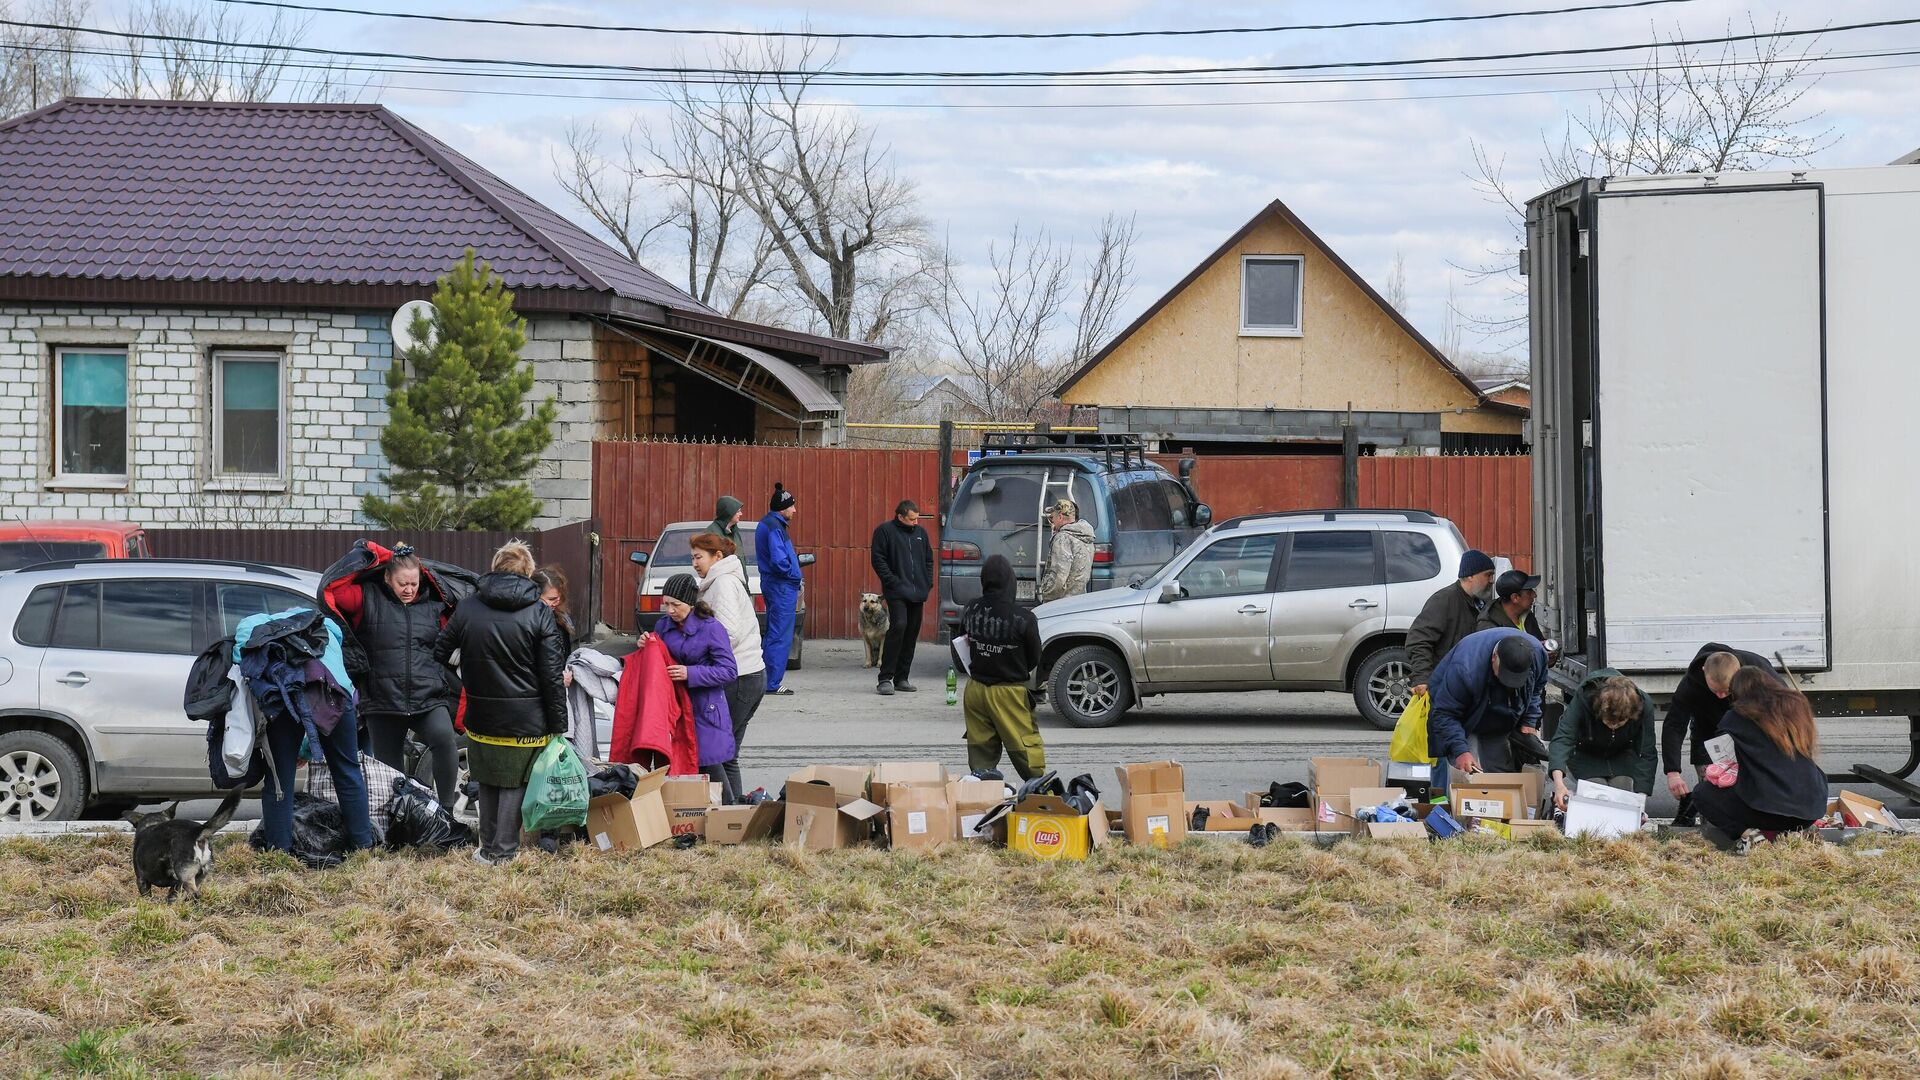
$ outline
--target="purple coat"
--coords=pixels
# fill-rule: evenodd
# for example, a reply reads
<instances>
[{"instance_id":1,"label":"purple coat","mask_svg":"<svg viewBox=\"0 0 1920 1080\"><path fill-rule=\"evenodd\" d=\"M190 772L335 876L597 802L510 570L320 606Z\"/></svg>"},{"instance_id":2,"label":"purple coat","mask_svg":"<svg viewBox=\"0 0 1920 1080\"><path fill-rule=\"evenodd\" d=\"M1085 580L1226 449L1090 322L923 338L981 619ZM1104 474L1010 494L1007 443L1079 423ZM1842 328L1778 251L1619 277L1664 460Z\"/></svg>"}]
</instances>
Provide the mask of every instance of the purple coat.
<instances>
[{"instance_id":1,"label":"purple coat","mask_svg":"<svg viewBox=\"0 0 1920 1080\"><path fill-rule=\"evenodd\" d=\"M732 760L738 755L724 689L737 679L737 669L728 634L718 619L691 612L683 623L676 624L670 616L663 616L653 628L676 663L688 668L686 683L694 712L699 766L718 765Z\"/></svg>"}]
</instances>

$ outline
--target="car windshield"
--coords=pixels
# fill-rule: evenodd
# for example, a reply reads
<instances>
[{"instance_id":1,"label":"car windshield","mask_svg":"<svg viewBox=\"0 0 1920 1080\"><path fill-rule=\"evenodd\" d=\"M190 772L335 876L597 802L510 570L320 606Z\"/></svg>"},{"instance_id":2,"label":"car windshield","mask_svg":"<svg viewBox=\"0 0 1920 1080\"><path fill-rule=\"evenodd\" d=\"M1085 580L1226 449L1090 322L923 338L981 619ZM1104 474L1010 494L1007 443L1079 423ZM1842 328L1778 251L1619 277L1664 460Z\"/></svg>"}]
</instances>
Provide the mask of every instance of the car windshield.
<instances>
[{"instance_id":1,"label":"car windshield","mask_svg":"<svg viewBox=\"0 0 1920 1080\"><path fill-rule=\"evenodd\" d=\"M0 542L0 571L8 571L43 562L66 560L103 558L106 553L105 545L97 541L38 541L27 539Z\"/></svg>"},{"instance_id":2,"label":"car windshield","mask_svg":"<svg viewBox=\"0 0 1920 1080\"><path fill-rule=\"evenodd\" d=\"M690 539L705 529L697 529L674 529L662 533L648 559L648 566L674 569L690 569L692 565ZM756 568L756 555L754 545L754 523L743 522L738 526L740 538L737 553L745 568Z\"/></svg>"}]
</instances>

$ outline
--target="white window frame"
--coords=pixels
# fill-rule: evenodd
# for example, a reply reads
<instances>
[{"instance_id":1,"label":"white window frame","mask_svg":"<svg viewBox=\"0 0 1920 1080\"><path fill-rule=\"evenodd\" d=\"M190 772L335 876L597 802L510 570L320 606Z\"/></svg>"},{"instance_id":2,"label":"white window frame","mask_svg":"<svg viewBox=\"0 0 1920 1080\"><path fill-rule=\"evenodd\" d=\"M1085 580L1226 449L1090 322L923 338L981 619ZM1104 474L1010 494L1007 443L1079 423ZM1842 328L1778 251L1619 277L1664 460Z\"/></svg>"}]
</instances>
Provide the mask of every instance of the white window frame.
<instances>
[{"instance_id":1,"label":"white window frame","mask_svg":"<svg viewBox=\"0 0 1920 1080\"><path fill-rule=\"evenodd\" d=\"M131 460L134 449L133 384L132 350L124 345L69 344L55 346L49 378L52 443L49 488L62 489L123 490L128 486L128 473L125 468ZM96 354L118 353L122 358L126 376L125 435L125 460L121 473L69 473L64 471L63 382L64 358L68 352Z\"/></svg>"},{"instance_id":2,"label":"white window frame","mask_svg":"<svg viewBox=\"0 0 1920 1080\"><path fill-rule=\"evenodd\" d=\"M1240 311L1240 335L1254 337L1303 337L1304 309L1304 256L1280 254L1246 254L1241 256L1241 273L1239 281ZM1296 266L1295 322L1292 326L1262 325L1250 325L1248 320L1247 299L1247 266L1255 262L1262 263L1290 262Z\"/></svg>"},{"instance_id":3,"label":"white window frame","mask_svg":"<svg viewBox=\"0 0 1920 1080\"><path fill-rule=\"evenodd\" d=\"M210 380L211 394L208 411L211 448L209 488L283 490L288 469L288 366L286 353L273 349L245 348L217 348L210 352ZM224 463L224 369L226 360L253 361L273 361L277 366L277 470L272 473L227 472Z\"/></svg>"}]
</instances>

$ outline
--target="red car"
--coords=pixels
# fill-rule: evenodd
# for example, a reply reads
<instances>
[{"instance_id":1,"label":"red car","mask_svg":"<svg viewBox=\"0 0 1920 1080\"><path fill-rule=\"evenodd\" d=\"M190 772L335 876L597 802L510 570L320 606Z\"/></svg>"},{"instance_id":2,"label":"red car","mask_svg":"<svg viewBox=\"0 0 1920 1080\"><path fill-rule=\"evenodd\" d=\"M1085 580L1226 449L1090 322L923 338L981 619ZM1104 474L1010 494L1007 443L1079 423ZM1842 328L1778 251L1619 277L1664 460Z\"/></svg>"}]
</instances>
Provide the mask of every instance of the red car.
<instances>
[{"instance_id":1,"label":"red car","mask_svg":"<svg viewBox=\"0 0 1920 1080\"><path fill-rule=\"evenodd\" d=\"M143 527L129 523L101 521L11 521L0 523L0 573L43 562L79 559L148 558L154 555Z\"/></svg>"}]
</instances>

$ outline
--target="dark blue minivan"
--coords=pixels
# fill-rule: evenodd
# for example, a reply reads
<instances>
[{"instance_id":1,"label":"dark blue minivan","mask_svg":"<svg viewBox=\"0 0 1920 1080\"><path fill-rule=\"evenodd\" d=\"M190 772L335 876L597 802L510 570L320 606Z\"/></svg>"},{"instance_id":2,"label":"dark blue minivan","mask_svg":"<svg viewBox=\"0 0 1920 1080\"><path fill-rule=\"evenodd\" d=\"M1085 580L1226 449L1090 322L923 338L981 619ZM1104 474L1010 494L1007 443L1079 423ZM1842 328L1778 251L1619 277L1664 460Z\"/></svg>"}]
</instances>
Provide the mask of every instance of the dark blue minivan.
<instances>
[{"instance_id":1,"label":"dark blue minivan","mask_svg":"<svg viewBox=\"0 0 1920 1080\"><path fill-rule=\"evenodd\" d=\"M1034 606L1051 539L1044 508L1064 497L1073 500L1094 533L1096 542L1089 592L1122 586L1159 568L1211 523L1211 508L1198 500L1189 481L1193 461L1182 461L1179 478L1148 458L1140 439L1132 434L1037 433L987 434L980 457L971 463L958 485L941 530L939 619L948 630L957 625L961 611L980 594L979 575L983 561L994 553L1006 556L1015 568L1019 602Z\"/></svg>"}]
</instances>

